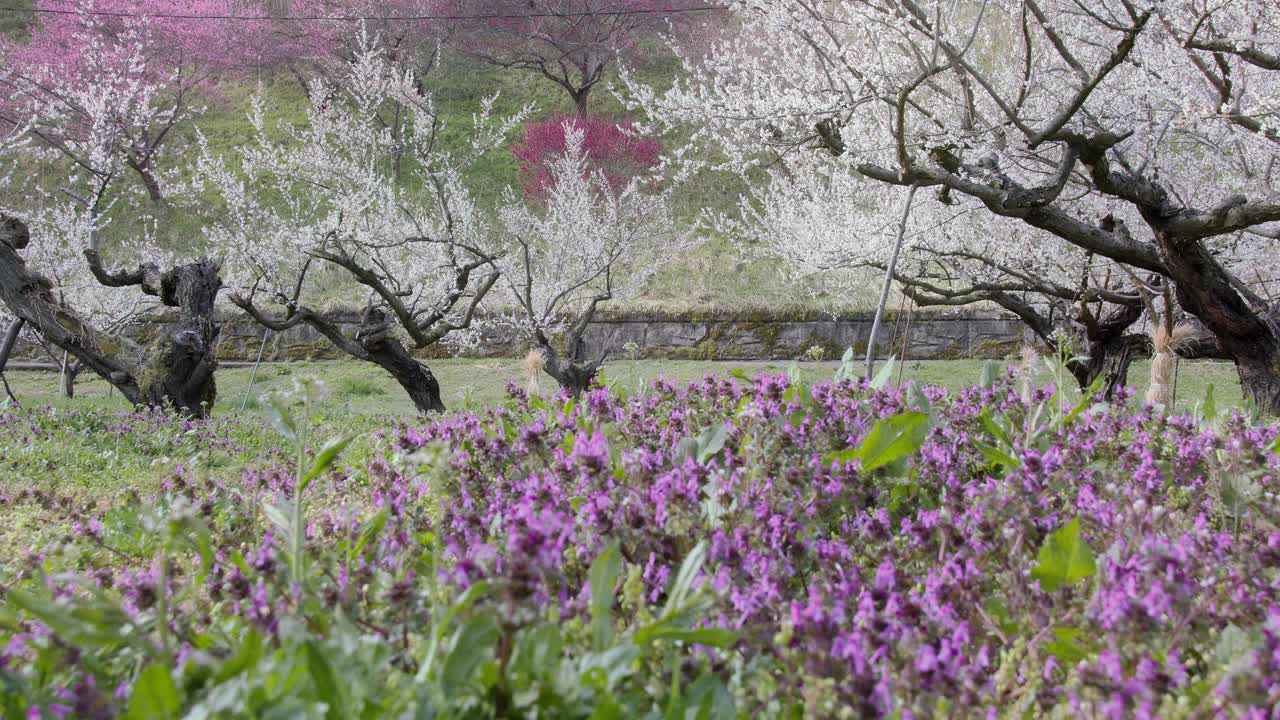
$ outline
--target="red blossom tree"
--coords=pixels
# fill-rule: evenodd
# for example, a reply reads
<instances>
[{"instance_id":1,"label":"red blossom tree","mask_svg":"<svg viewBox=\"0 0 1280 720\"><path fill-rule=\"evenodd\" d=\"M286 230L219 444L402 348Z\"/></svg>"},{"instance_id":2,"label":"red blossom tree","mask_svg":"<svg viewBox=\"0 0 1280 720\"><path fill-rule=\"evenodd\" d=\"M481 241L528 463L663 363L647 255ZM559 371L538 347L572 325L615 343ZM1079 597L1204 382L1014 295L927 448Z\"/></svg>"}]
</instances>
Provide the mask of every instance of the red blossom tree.
<instances>
[{"instance_id":1,"label":"red blossom tree","mask_svg":"<svg viewBox=\"0 0 1280 720\"><path fill-rule=\"evenodd\" d=\"M553 164L566 153L566 128L575 128L582 131L587 171L602 173L615 194L632 179L657 165L662 147L658 140L636 135L629 120L618 122L595 116L573 117L557 116L546 120L527 124L523 141L512 146L512 153L520 163L520 180L526 196L536 198L544 197L551 183Z\"/></svg>"}]
</instances>

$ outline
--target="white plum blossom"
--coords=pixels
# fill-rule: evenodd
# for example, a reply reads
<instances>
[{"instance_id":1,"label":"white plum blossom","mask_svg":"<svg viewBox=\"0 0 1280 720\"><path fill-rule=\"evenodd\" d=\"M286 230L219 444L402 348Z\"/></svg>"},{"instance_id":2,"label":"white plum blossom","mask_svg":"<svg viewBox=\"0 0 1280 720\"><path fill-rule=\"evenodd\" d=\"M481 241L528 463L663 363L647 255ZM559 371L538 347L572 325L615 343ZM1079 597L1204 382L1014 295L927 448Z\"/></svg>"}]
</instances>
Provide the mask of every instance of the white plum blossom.
<instances>
[{"instance_id":1,"label":"white plum blossom","mask_svg":"<svg viewBox=\"0 0 1280 720\"><path fill-rule=\"evenodd\" d=\"M658 173L633 177L622 189L614 189L603 172L590 170L582 130L565 123L565 152L551 162L546 196L518 198L509 193L498 211L507 247L498 264L502 271L504 299L518 309L507 317L545 354L547 371L565 387L575 392L593 377L604 357L591 362L582 356L581 335L601 303L634 297L655 273L694 244L696 227L679 225L673 215L671 196L676 183ZM552 335L565 334L564 356L552 346Z\"/></svg>"}]
</instances>

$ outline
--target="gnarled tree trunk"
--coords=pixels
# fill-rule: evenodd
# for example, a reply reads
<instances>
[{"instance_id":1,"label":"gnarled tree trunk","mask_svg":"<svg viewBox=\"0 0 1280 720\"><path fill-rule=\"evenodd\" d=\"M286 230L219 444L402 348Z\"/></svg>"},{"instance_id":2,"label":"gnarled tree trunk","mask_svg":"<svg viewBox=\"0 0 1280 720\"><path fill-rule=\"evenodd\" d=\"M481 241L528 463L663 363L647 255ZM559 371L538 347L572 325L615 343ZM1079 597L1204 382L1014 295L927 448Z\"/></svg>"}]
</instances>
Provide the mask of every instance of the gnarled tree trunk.
<instances>
[{"instance_id":1,"label":"gnarled tree trunk","mask_svg":"<svg viewBox=\"0 0 1280 720\"><path fill-rule=\"evenodd\" d=\"M46 340L71 355L117 388L135 406L170 407L192 417L205 417L216 393L213 376L216 366L215 351L220 329L213 315L214 300L221 284L218 264L205 259L161 273L153 264L128 273L110 273L103 268L95 250L85 251L92 271L106 285L121 287L139 284L144 292L159 297L164 304L178 309L179 317L145 350L125 337L106 333L92 326L52 292L52 285L46 278L28 269L18 252L30 242L28 227L14 218L0 217L0 298L13 314L30 324Z\"/></svg>"},{"instance_id":2,"label":"gnarled tree trunk","mask_svg":"<svg viewBox=\"0 0 1280 720\"><path fill-rule=\"evenodd\" d=\"M605 354L595 360L585 360L585 345L578 332L570 332L566 344L566 350L564 356L557 352L547 336L540 330L534 335L537 345L544 358L544 369L570 397L577 397L591 388L606 358Z\"/></svg>"},{"instance_id":3,"label":"gnarled tree trunk","mask_svg":"<svg viewBox=\"0 0 1280 720\"><path fill-rule=\"evenodd\" d=\"M1145 336L1129 334L1127 330L1141 318L1143 307L1131 305L1117 306L1107 315L1097 320L1091 317L1077 318L1077 322L1082 325L1087 359L1080 361L1068 362L1068 368L1076 379L1082 390L1088 389L1099 377L1103 378L1102 391L1105 398L1112 399L1117 389L1127 384L1127 375L1133 359L1148 346L1149 342Z\"/></svg>"},{"instance_id":4,"label":"gnarled tree trunk","mask_svg":"<svg viewBox=\"0 0 1280 720\"><path fill-rule=\"evenodd\" d=\"M215 371L217 366L216 349L221 327L215 320L215 300L221 285L218 264L207 258L169 270L162 275L158 295L164 304L177 309L178 316L148 348L140 379L144 401L147 405L171 405L187 415L203 417L216 399Z\"/></svg>"},{"instance_id":5,"label":"gnarled tree trunk","mask_svg":"<svg viewBox=\"0 0 1280 720\"><path fill-rule=\"evenodd\" d=\"M1155 230L1179 305L1200 320L1216 339L1218 348L1235 362L1244 396L1253 401L1260 410L1270 415L1280 415L1280 306L1266 303L1259 297L1246 297L1241 287L1200 242L1163 231L1161 219L1147 219Z\"/></svg>"},{"instance_id":6,"label":"gnarled tree trunk","mask_svg":"<svg viewBox=\"0 0 1280 720\"><path fill-rule=\"evenodd\" d=\"M378 365L391 374L409 396L420 413L442 412L446 410L441 397L440 385L428 367L412 357L402 343L391 334L391 327L383 311L370 307L362 316L360 327L356 335L356 340L367 355L366 359Z\"/></svg>"}]
</instances>

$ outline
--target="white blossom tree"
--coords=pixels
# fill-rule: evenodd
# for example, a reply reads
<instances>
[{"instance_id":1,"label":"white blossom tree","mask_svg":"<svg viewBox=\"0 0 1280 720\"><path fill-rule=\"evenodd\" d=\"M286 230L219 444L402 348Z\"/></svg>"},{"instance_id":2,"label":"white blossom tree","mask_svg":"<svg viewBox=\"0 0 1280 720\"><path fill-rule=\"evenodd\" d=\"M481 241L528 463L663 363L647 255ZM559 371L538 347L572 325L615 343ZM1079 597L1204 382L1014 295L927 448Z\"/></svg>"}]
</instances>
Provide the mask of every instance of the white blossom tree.
<instances>
[{"instance_id":1,"label":"white blossom tree","mask_svg":"<svg viewBox=\"0 0 1280 720\"><path fill-rule=\"evenodd\" d=\"M1125 383L1129 362L1144 349L1146 338L1130 331L1142 316L1143 302L1128 273L1111 261L1079 249L1055 237L1004 218L986 216L971 208L957 206L908 222L902 256L892 274L905 295L922 307L953 307L982 304L999 306L1019 317L1051 354L1064 356L1077 382L1086 389L1102 374L1106 393ZM766 181L750 187L737 212L717 218L722 233L754 239L784 261L783 267L799 275L822 274L826 281L866 282L869 269L883 275L900 218L891 186L870 182L829 154L808 153L784 158L769 167Z\"/></svg>"},{"instance_id":2,"label":"white blossom tree","mask_svg":"<svg viewBox=\"0 0 1280 720\"><path fill-rule=\"evenodd\" d=\"M519 198L509 194L499 212L506 240L506 251L499 262L506 298L519 309L510 318L543 355L545 371L568 393L577 395L589 387L607 357L608 349L596 358L587 358L582 336L602 303L633 296L663 265L693 244L693 230L680 227L673 218L670 197L674 182L647 174L631 178L625 186L617 189L601 169L590 169L582 130L565 123L565 152L549 164L549 176L544 195ZM555 347L554 335L563 335L563 353Z\"/></svg>"},{"instance_id":3,"label":"white blossom tree","mask_svg":"<svg viewBox=\"0 0 1280 720\"><path fill-rule=\"evenodd\" d=\"M1268 412L1280 412L1280 311L1246 283L1260 258L1272 258L1280 207L1275 169L1280 149L1277 121L1280 57L1274 52L1280 8L1274 0L1151 1L985 0L965 4L852 0L753 0L734 3L726 35L702 56L684 58L687 79L660 93L628 78L636 104L664 123L693 123L735 162L745 166L771 146L784 154L814 149L831 155L874 184L934 191L919 204L914 222L930 225L930 218L959 206L1026 226L1030 242L1051 236L1082 251L1170 281L1180 306L1200 320L1236 364L1246 395ZM1057 245L1037 245L1037 253L1058 253Z\"/></svg>"},{"instance_id":4,"label":"white blossom tree","mask_svg":"<svg viewBox=\"0 0 1280 720\"><path fill-rule=\"evenodd\" d=\"M483 154L499 146L525 115L495 120L488 102L475 117L468 148L457 155L443 150L440 134L446 130L433 100L413 72L394 65L374 39L367 37L336 85L314 84L306 126L279 130L266 124L262 102L256 102L251 118L257 132L256 144L241 149L233 159L216 157L205 143L198 169L199 182L216 194L220 204L208 234L212 243L227 250L233 280L241 289L229 299L266 327L276 331L307 324L352 357L378 365L396 378L421 412L444 410L439 385L429 369L408 351L463 337L481 301L496 282L494 231L462 181L465 169ZM343 296L366 307L354 334L319 309L334 288L345 288ZM394 132L380 117L389 105L396 105L405 125ZM412 158L397 179L396 164L402 156ZM274 315L261 302L280 309Z\"/></svg>"},{"instance_id":5,"label":"white blossom tree","mask_svg":"<svg viewBox=\"0 0 1280 720\"><path fill-rule=\"evenodd\" d=\"M88 43L88 51L78 53L74 71L53 63L42 69L33 64L0 69L0 85L14 92L4 105L4 122L26 141L23 147L9 147L0 159L11 187L0 202L0 214L5 217L7 242L0 243L0 299L30 330L111 382L132 403L149 406L170 406L190 415L203 416L215 399L216 344L221 331L212 311L221 285L218 262L204 258L180 265L166 259L155 243L129 238L102 239L113 207L143 215L121 178L137 169L143 151L148 169L154 166L160 143L140 150L139 138L170 127L188 112L184 103L174 99L173 79L147 63L149 35L143 26L128 25L118 33L99 32L91 14L82 19L83 35L74 35L67 41ZM177 310L177 317L156 342L142 348L118 332L121 323L142 304L137 291ZM108 268L102 256L108 250L137 263L132 269ZM55 174L52 190L35 181L34 167L51 167ZM34 243L25 258L17 252ZM159 175L147 175L158 184Z\"/></svg>"}]
</instances>

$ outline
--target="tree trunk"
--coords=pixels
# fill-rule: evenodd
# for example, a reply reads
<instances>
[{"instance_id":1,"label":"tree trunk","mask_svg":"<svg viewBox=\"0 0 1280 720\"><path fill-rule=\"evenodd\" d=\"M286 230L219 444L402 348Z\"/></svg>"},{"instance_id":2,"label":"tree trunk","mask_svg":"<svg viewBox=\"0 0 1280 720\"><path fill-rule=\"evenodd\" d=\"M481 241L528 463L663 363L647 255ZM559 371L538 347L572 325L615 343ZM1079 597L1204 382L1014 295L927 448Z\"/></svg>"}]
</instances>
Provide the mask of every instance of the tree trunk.
<instances>
[{"instance_id":1,"label":"tree trunk","mask_svg":"<svg viewBox=\"0 0 1280 720\"><path fill-rule=\"evenodd\" d=\"M1108 401L1114 397L1116 389L1125 385L1129 368L1136 354L1144 349L1147 344L1146 337L1128 334L1127 330L1141 318L1143 310L1141 305L1116 305L1104 316L1096 317L1081 306L1077 313L1076 327L1083 334L1087 360L1069 363L1068 368L1076 378L1082 391L1088 389L1100 376L1104 378L1102 386L1103 395Z\"/></svg>"},{"instance_id":2,"label":"tree trunk","mask_svg":"<svg viewBox=\"0 0 1280 720\"><path fill-rule=\"evenodd\" d=\"M589 107L588 103L591 90L595 86L591 85L575 90L568 90L575 105L575 116L581 118L585 118L588 114Z\"/></svg>"},{"instance_id":3,"label":"tree trunk","mask_svg":"<svg viewBox=\"0 0 1280 720\"><path fill-rule=\"evenodd\" d=\"M126 162L137 173L143 184L152 203L159 203L163 202L164 198L161 188L149 161L136 161L131 159Z\"/></svg>"},{"instance_id":4,"label":"tree trunk","mask_svg":"<svg viewBox=\"0 0 1280 720\"><path fill-rule=\"evenodd\" d=\"M1236 364L1245 397L1249 398L1262 410L1270 415L1280 414L1280 375L1277 371L1280 355L1273 347L1268 353L1260 353L1256 356L1237 358Z\"/></svg>"},{"instance_id":5,"label":"tree trunk","mask_svg":"<svg viewBox=\"0 0 1280 720\"><path fill-rule=\"evenodd\" d=\"M544 369L570 397L577 397L592 387L605 358L589 361L581 359L584 354L582 339L574 334L569 339L569 346L566 350L567 357L562 357L553 347L546 336L539 332L536 340L545 360Z\"/></svg>"},{"instance_id":6,"label":"tree trunk","mask_svg":"<svg viewBox=\"0 0 1280 720\"><path fill-rule=\"evenodd\" d=\"M68 364L65 370L62 374L62 396L68 399L74 399L76 383L78 376L84 367L78 362L73 364Z\"/></svg>"},{"instance_id":7,"label":"tree trunk","mask_svg":"<svg viewBox=\"0 0 1280 720\"><path fill-rule=\"evenodd\" d=\"M178 309L179 317L145 351L124 336L107 334L92 326L53 293L50 280L29 270L16 251L25 247L30 239L26 226L15 219L0 217L0 298L16 316L27 322L48 342L65 351L112 384L131 404L151 407L168 406L190 416L204 417L215 399L214 371L216 367L215 351L220 329L213 316L214 301L221 284L218 264L205 259L161 273L151 264L132 273L110 274L103 269L95 251L86 251L86 257L99 280L118 287L140 285L143 292L159 297L164 304Z\"/></svg>"},{"instance_id":8,"label":"tree trunk","mask_svg":"<svg viewBox=\"0 0 1280 720\"><path fill-rule=\"evenodd\" d=\"M28 323L48 341L72 354L117 388L132 403L141 405L141 393L132 370L137 366L142 351L127 339L106 335L79 317L74 310L58 300L52 291L52 283L46 278L30 271L16 251L25 248L29 241L28 227L16 219L0 217L0 298L14 315Z\"/></svg>"},{"instance_id":9,"label":"tree trunk","mask_svg":"<svg viewBox=\"0 0 1280 720\"><path fill-rule=\"evenodd\" d=\"M1214 334L1223 353L1235 362L1244 396L1253 401L1262 412L1273 416L1280 415L1280 305L1272 304L1264 308L1251 307L1234 287L1228 274L1200 242L1173 237L1158 231L1157 236L1180 306L1197 318Z\"/></svg>"},{"instance_id":10,"label":"tree trunk","mask_svg":"<svg viewBox=\"0 0 1280 720\"><path fill-rule=\"evenodd\" d=\"M178 309L178 317L147 350L140 380L144 404L151 406L171 405L182 413L195 417L205 417L217 398L214 375L217 365L216 348L221 329L214 316L216 296L221 287L218 263L205 259L169 270L162 276L159 296L164 304Z\"/></svg>"},{"instance_id":11,"label":"tree trunk","mask_svg":"<svg viewBox=\"0 0 1280 720\"><path fill-rule=\"evenodd\" d=\"M1129 369L1134 358L1146 343L1146 338L1136 335L1120 334L1088 340L1088 360L1069 363L1068 368L1076 379L1082 391L1088 389L1100 376L1104 378L1101 390L1107 400L1112 399L1117 388L1125 386Z\"/></svg>"},{"instance_id":12,"label":"tree trunk","mask_svg":"<svg viewBox=\"0 0 1280 720\"><path fill-rule=\"evenodd\" d=\"M364 313L356 338L367 355L368 360L378 365L392 375L410 397L419 413L445 412L438 381L427 367L411 356L400 341L390 334L390 325L382 311L375 308L371 308Z\"/></svg>"}]
</instances>

